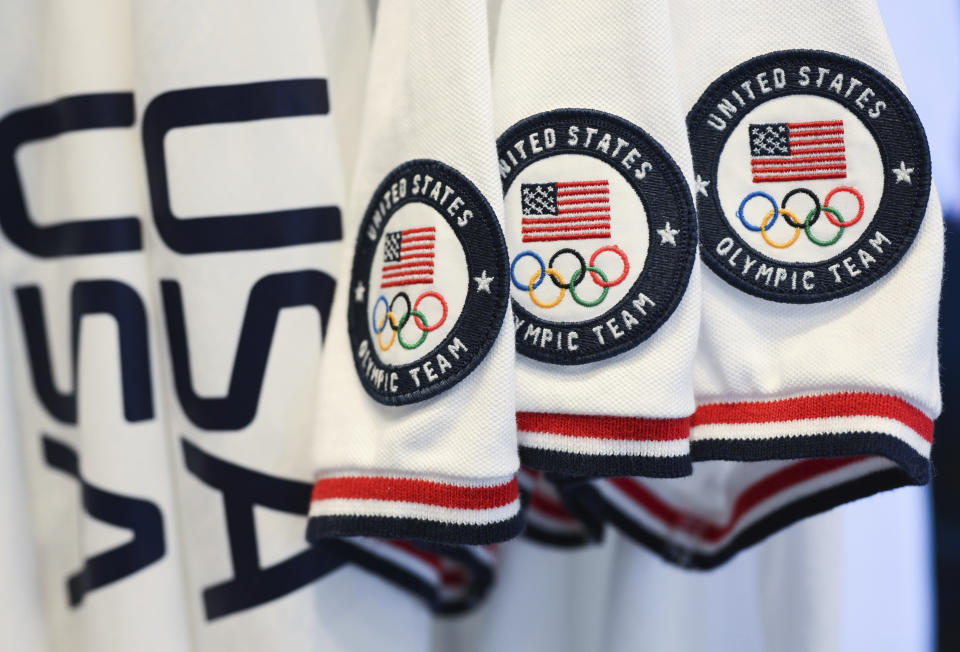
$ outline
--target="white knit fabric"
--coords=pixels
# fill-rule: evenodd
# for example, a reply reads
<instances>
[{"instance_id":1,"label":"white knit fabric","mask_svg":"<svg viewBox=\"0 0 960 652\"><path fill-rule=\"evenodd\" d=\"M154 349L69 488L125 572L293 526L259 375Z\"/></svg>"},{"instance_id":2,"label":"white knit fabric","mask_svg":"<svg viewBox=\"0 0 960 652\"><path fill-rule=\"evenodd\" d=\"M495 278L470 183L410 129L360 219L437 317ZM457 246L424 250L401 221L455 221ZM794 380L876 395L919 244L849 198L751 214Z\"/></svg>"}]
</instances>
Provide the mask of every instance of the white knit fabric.
<instances>
[{"instance_id":1,"label":"white knit fabric","mask_svg":"<svg viewBox=\"0 0 960 652\"><path fill-rule=\"evenodd\" d=\"M613 652L647 649L669 652L686 652L703 649L799 652L833 652L931 650L932 606L928 551L929 542L925 492L914 488L882 494L799 523L709 573L686 571L660 561L625 538L617 537L606 614L596 647ZM679 623L677 614L684 614L684 626L669 626Z\"/></svg>"},{"instance_id":2,"label":"white knit fabric","mask_svg":"<svg viewBox=\"0 0 960 652\"><path fill-rule=\"evenodd\" d=\"M308 107L308 115L234 121L217 117L256 105L252 90L235 102L203 101L200 107L215 114L210 123L171 129L162 142L171 208L177 224L201 224L204 218L322 206L344 208L346 192L339 143L355 143L371 27L364 4L357 2L298 2L282 8L254 3L183 2L134 4L102 0L82 4L56 1L2 3L0 17L0 126L18 112L76 96L126 94L130 115L113 127L73 129L24 143L11 155L31 221L40 228L129 215L138 224L142 244L127 251L37 256L10 236L12 195L0 192L4 223L0 240L4 390L0 421L5 498L23 504L6 509L0 551L16 572L0 569L3 646L30 652L128 650L156 651L422 649L428 644L429 612L415 597L304 541L311 472L309 457L323 328L323 298L280 310L269 344L261 383L252 398L209 422L220 401L256 380L256 369L231 382L232 370L251 348L238 345L251 297L262 280L305 271L300 288L314 290L338 279L340 241L195 253L174 250L158 230L145 154L146 116L161 98L187 90L306 80L314 90L326 79L330 110L320 108L316 92L299 105L285 90L259 106L266 112ZM73 292L94 283L110 283L109 297L125 299L124 325L104 307L72 324ZM178 321L162 295L177 284L188 351L185 380L174 371L170 324ZM57 393L76 396L75 417L53 410L37 389L46 370ZM51 118L56 127L82 116L104 119L119 113L101 106L82 110L63 108ZM132 358L122 345L139 340L136 307L142 306L146 358ZM92 570L81 601L71 605L68 583L86 568ZM124 392L149 397L153 410L128 414ZM44 328L24 325L34 290L43 312ZM299 558L292 581L258 576ZM47 343L49 368L27 345L28 336ZM131 545L125 556L95 567L98 556ZM225 467L239 474L221 488L214 485ZM207 601L212 589L227 584L226 599ZM162 529L132 531L118 517L140 526L162 524ZM167 118L188 103L182 99L157 114ZM140 558L150 550L148 564L131 570L126 562ZM214 249L241 229L232 228L213 240ZM192 389L197 399L188 415L183 398ZM255 218L253 228L277 222L269 215ZM69 468L74 455L85 488ZM47 245L54 240L48 231L36 241ZM253 316L270 316L259 302ZM383 629L364 627L373 617ZM78 328L76 357L70 348ZM28 135L22 123L13 136Z\"/></svg>"},{"instance_id":3,"label":"white knit fabric","mask_svg":"<svg viewBox=\"0 0 960 652\"><path fill-rule=\"evenodd\" d=\"M793 305L752 298L712 273L695 262L683 300L652 337L618 356L586 365L558 366L514 355L511 308L490 352L462 382L433 398L401 407L377 404L360 385L347 328L353 247L375 188L390 171L410 159L433 158L456 169L481 191L515 251L520 213L504 203L495 139L520 120L554 109L589 108L619 116L646 131L678 164L695 197L703 186L691 162L683 116L712 81L749 57L787 48L817 48L855 57L903 86L873 0L711 3L699 1L384 0L380 5L372 54L367 2L344 0L266 3L10 0L0 5L0 132L20 112L81 95L129 94L130 119L115 110L58 108L45 118L60 127L79 116L114 117L119 124L46 134L0 153L0 167L11 162L31 225L40 229L133 215L143 244L126 250L50 256L31 252L11 226L12 194L0 195L0 514L0 633L6 646L26 652L126 650L370 650L589 649L898 650L922 646L929 637L924 498L916 491L888 494L806 521L746 552L714 574L694 574L664 563L612 527L604 546L573 553L525 541L506 543L492 600L472 619L446 622L433 632L429 610L398 575L417 576L429 590L470 601L471 572L494 565L493 546L470 549L480 564L461 565L410 544L357 536L333 553L323 532L312 549L303 539L310 480L367 479L380 488L377 498L341 496L312 501L311 517L379 519L378 535L415 536L401 521L428 522L434 540L458 540L457 531L482 528L504 539L518 528L517 446L560 454L685 459L698 442L735 441L761 449L764 441L879 432L926 463L931 445L923 425L939 412L936 316L942 262L942 224L935 190L916 240L890 274L854 295L819 304ZM837 459L814 450L798 459L696 460L692 478L595 478L578 504L591 518L606 518L675 563L710 566L787 523L840 502L832 492L874 478L914 480L883 455ZM184 100L160 111L154 103L181 91L324 79L331 109L293 116L216 121L173 128L159 140L174 225L327 205L339 208L342 236L298 245L178 251L156 220L157 170L147 160L149 112L168 120ZM246 320L268 317L267 303L291 298L272 286L252 300L264 280L302 272L310 279L299 287L338 286L331 313L301 297L279 311L256 392L221 409L258 375L241 365ZM102 304L74 324L78 290L104 281L135 323L142 306L145 358L136 361L122 348L140 333ZM98 556L134 542L156 555L143 567L112 580L89 570ZM900 413L805 414L828 395L879 394ZM571 541L586 538L586 526L569 517L552 488L544 495L555 507L530 518L531 529ZM683 422L691 437L624 441L618 419ZM571 417L562 432L516 429L517 414ZM188 111L229 112L256 104L248 93L236 101L206 98ZM723 405L743 416L758 403L780 413L777 421L723 421ZM137 532L104 516L159 517L163 531ZM385 581L338 554L350 546L368 552ZM260 575L298 558L307 561L277 584ZM385 499L400 480L416 483L412 501ZM280 93L265 103L267 111L294 110L299 103ZM612 437L578 436L578 426L605 422ZM128 404L126 392L148 397L149 415ZM437 503L422 486L457 497L458 504ZM501 502L481 510L469 505L493 491ZM250 233L246 228L226 228L215 241ZM280 223L268 215L253 218L251 229ZM887 487L868 483L845 499ZM44 122L35 116L15 137ZM172 344L182 320L184 346Z\"/></svg>"},{"instance_id":4,"label":"white knit fabric","mask_svg":"<svg viewBox=\"0 0 960 652\"><path fill-rule=\"evenodd\" d=\"M601 544L578 550L558 550L521 540L503 545L501 578L485 604L467 618L440 620L435 627L432 649L438 652L467 652L522 649L528 652L577 652L581 650L683 652L703 650L741 650L745 652L835 652L932 650L933 623L927 491L913 488L885 493L807 520L767 540L718 569L706 573L676 568L616 531L609 530Z\"/></svg>"},{"instance_id":5,"label":"white knit fabric","mask_svg":"<svg viewBox=\"0 0 960 652\"><path fill-rule=\"evenodd\" d=\"M695 384L698 404L726 401L746 401L841 392L870 392L901 397L931 418L941 410L937 360L937 310L941 279L943 238L941 211L933 188L919 233L902 260L886 276L852 296L812 305L786 305L754 298L736 290L710 272L705 275L703 324L695 369ZM680 55L681 83L686 104L690 105L710 82L734 64L766 51L793 48L823 49L852 57L874 67L902 88L902 79L874 2L866 0L839 5L808 1L775 8L760 2L747 2L736 12L681 0L673 6L674 31ZM850 429L894 433L882 424ZM733 48L727 35L750 33L750 39L737 39ZM921 456L929 458L929 446L919 441ZM764 30L751 29L757 20L764 20ZM890 183L893 171L883 170Z\"/></svg>"},{"instance_id":6,"label":"white knit fabric","mask_svg":"<svg viewBox=\"0 0 960 652\"><path fill-rule=\"evenodd\" d=\"M939 413L940 403L936 349L936 326L942 262L942 220L937 194L933 191L918 236L901 262L887 275L868 288L846 298L810 305L790 305L758 299L737 291L711 273L705 273L702 333L695 368L697 403L736 400L754 400L839 391L871 391L900 395L932 417ZM811 1L778 5L756 0L738 3L736 11L727 6L680 0L671 5L684 105L691 106L712 81L738 63L765 52L795 48L824 50L849 56L872 66L902 88L903 83L874 1L858 0L841 4Z\"/></svg>"},{"instance_id":7,"label":"white knit fabric","mask_svg":"<svg viewBox=\"0 0 960 652\"><path fill-rule=\"evenodd\" d=\"M14 406L14 394L10 381L9 367L6 347L1 351L4 372L0 377L0 431L10 435L0 438L0 474L3 484L0 488L0 510L4 515L5 525L0 532L0 572L5 579L0 592L0 625L12 648L26 652L42 652L47 649L44 622L45 611L41 593L37 550L31 524L22 438L12 435L17 432L17 412ZM0 320L0 341L6 341L6 320Z\"/></svg>"},{"instance_id":8,"label":"white knit fabric","mask_svg":"<svg viewBox=\"0 0 960 652\"><path fill-rule=\"evenodd\" d=\"M940 411L937 359L937 309L942 267L942 216L933 188L917 236L900 261L884 276L849 296L816 303L792 304L751 296L711 271L704 272L703 316L694 370L694 383L698 406L690 438L695 469L691 479L598 482L601 503L662 543L660 553L686 564L711 565L774 530L810 514L890 487L928 481L933 419ZM758 1L741 2L734 12L729 7L681 0L670 5L684 103L691 107L713 81L737 65L764 53L795 48L824 50L852 57L875 68L901 88L903 83L873 0L843 3L800 2L781 7ZM852 138L847 154L852 169L870 153ZM724 192L721 180L709 179L713 184L700 200ZM847 183L883 183L852 171ZM898 183L893 168L880 171L886 184Z\"/></svg>"},{"instance_id":9,"label":"white knit fabric","mask_svg":"<svg viewBox=\"0 0 960 652\"><path fill-rule=\"evenodd\" d=\"M351 200L344 221L345 238L351 248L362 236L358 226L377 186L392 169L412 159L433 159L456 169L479 189L500 219L500 190L494 155L485 3L476 1L451 5L442 1L384 2L379 8L373 46L367 98ZM514 419L513 348L508 326L504 326L487 355L467 377L433 398L402 406L381 405L366 394L358 376L346 326L346 312L355 290L343 281L335 299L317 407L314 465L316 479L363 476L423 480L446 486L468 487L510 484L518 467ZM313 516L356 515L418 518L442 524L447 518L416 503L395 510L365 505L363 499L347 496L343 505L313 503ZM477 517L487 524L518 514L519 503L515 500L495 515ZM353 250L341 268L341 278L349 279ZM454 256L456 251L438 249L437 257ZM477 292L471 279L468 292Z\"/></svg>"},{"instance_id":10,"label":"white knit fabric","mask_svg":"<svg viewBox=\"0 0 960 652\"><path fill-rule=\"evenodd\" d=\"M534 2L505 0L500 7L494 61L495 128L499 136L520 120L554 109L591 109L613 114L638 126L660 143L692 182L690 158L678 89L666 2ZM609 416L656 419L688 417L693 411L692 358L698 330L700 303L699 263L695 264L685 293L674 313L646 340L631 349L598 362L560 366L517 355L517 410L522 413L583 415L597 419ZM673 441L664 449L661 442L625 442L575 436L575 431L562 438L548 432L531 432L520 423L520 445L540 450L561 451L570 456L597 455L681 457L688 453L685 440ZM510 203L505 207L508 223L506 230L511 257L530 246L520 241L520 206ZM566 164L563 179L590 178L592 160ZM588 252L607 241L587 240L572 245ZM618 227L616 203L612 206L614 237ZM514 299L526 300L525 293L514 289ZM518 344L524 336L523 327L517 327ZM579 313L570 312L569 320L576 320ZM661 241L655 236L651 248Z\"/></svg>"},{"instance_id":11,"label":"white knit fabric","mask_svg":"<svg viewBox=\"0 0 960 652\"><path fill-rule=\"evenodd\" d=\"M190 620L184 605L183 557L179 549L171 454L162 408L155 401L152 420L126 421L121 395L116 321L103 314L83 319L76 358L71 353L71 296L78 281L109 279L124 284L142 298L153 293L144 252L51 258L32 255L11 241L6 231L0 240L0 273L6 350L16 405L16 426L4 434L21 437L19 462L25 465L32 540L39 544L35 547L47 649L92 651L110 648L153 650L186 649L190 644ZM0 64L0 117L8 118L13 112L70 96L132 90L130 7L123 3L13 2L0 7L3 58ZM17 149L16 162L29 213L34 222L46 226L88 216L144 215L140 192L144 172L136 131L129 127L80 131L26 143ZM115 527L86 515L80 481L67 470L76 459L80 477L102 491L149 500L164 518L163 540L146 543L167 547L164 556L135 575L85 595L82 604L70 605L67 580L82 571L86 560L132 539L130 529ZM30 328L31 334L46 340L52 360L47 368L59 390L76 396L74 419L56 418L38 396L26 345L22 296L38 296L45 316L45 333ZM161 378L157 364L146 370L152 387L159 386ZM5 216L10 216L12 197L4 192ZM151 360L157 360L155 331L151 335Z\"/></svg>"}]
</instances>

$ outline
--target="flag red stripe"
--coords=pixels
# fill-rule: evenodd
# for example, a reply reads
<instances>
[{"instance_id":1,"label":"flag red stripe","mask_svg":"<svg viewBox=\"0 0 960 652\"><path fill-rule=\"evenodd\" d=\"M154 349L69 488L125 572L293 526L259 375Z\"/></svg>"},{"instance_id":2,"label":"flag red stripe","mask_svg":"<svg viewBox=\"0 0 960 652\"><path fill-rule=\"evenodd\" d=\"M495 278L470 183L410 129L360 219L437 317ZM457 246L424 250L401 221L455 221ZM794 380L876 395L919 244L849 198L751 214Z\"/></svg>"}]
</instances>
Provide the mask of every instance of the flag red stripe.
<instances>
[{"instance_id":1,"label":"flag red stripe","mask_svg":"<svg viewBox=\"0 0 960 652\"><path fill-rule=\"evenodd\" d=\"M843 120L836 120L834 121L817 121L801 123L787 123L787 125L790 129L799 128L807 128L831 126L843 126Z\"/></svg>"},{"instance_id":2,"label":"flag red stripe","mask_svg":"<svg viewBox=\"0 0 960 652\"><path fill-rule=\"evenodd\" d=\"M818 162L845 161L845 156L841 155L836 155L832 156L793 156L786 158L756 158L751 160L752 165L792 165L797 163Z\"/></svg>"},{"instance_id":3,"label":"flag red stripe","mask_svg":"<svg viewBox=\"0 0 960 652\"><path fill-rule=\"evenodd\" d=\"M845 128L841 121L841 123L831 124L822 124L818 125L815 123L793 123L793 125L788 125L791 132L798 131L841 131Z\"/></svg>"},{"instance_id":4,"label":"flag red stripe","mask_svg":"<svg viewBox=\"0 0 960 652\"><path fill-rule=\"evenodd\" d=\"M551 217L568 215L587 214L605 215L609 216L610 206L590 206L589 207L567 208L568 209L561 208L555 215L544 215L544 217ZM539 215L531 214L527 214L523 217L540 217Z\"/></svg>"},{"instance_id":5,"label":"flag red stripe","mask_svg":"<svg viewBox=\"0 0 960 652\"><path fill-rule=\"evenodd\" d=\"M595 208L591 207L585 207L581 208L564 208L559 210L558 214L562 215L579 214L600 214L608 216L609 207L599 207Z\"/></svg>"},{"instance_id":6,"label":"flag red stripe","mask_svg":"<svg viewBox=\"0 0 960 652\"><path fill-rule=\"evenodd\" d=\"M803 139L797 142L791 136L790 143L790 148L815 145L843 144L843 138L815 138Z\"/></svg>"},{"instance_id":7,"label":"flag red stripe","mask_svg":"<svg viewBox=\"0 0 960 652\"><path fill-rule=\"evenodd\" d=\"M526 218L522 220L522 225L539 225L564 224L586 222L601 222L610 223L610 216L576 216L578 217L564 218L536 219Z\"/></svg>"},{"instance_id":8,"label":"flag red stripe","mask_svg":"<svg viewBox=\"0 0 960 652\"><path fill-rule=\"evenodd\" d=\"M435 235L415 235L417 236L404 237L402 240L402 245L412 242L431 242L435 241Z\"/></svg>"},{"instance_id":9,"label":"flag red stripe","mask_svg":"<svg viewBox=\"0 0 960 652\"><path fill-rule=\"evenodd\" d=\"M831 127L801 127L791 128L788 132L792 135L798 133L844 133L844 126L833 126Z\"/></svg>"},{"instance_id":10,"label":"flag red stripe","mask_svg":"<svg viewBox=\"0 0 960 652\"><path fill-rule=\"evenodd\" d=\"M570 201L570 199L562 199L565 197L572 197L573 199L588 200L592 198L597 201L608 201L609 191L607 190L602 191L594 190L584 190L580 191L576 190L566 190L558 193L559 201Z\"/></svg>"},{"instance_id":11,"label":"flag red stripe","mask_svg":"<svg viewBox=\"0 0 960 652\"><path fill-rule=\"evenodd\" d=\"M568 232L610 232L610 226L607 224L591 224L569 225L542 227L523 227L522 232L522 236L537 236L549 234L560 234Z\"/></svg>"},{"instance_id":12,"label":"flag red stripe","mask_svg":"<svg viewBox=\"0 0 960 652\"><path fill-rule=\"evenodd\" d=\"M581 198L561 200L558 201L558 206L570 205L587 204L593 203L607 205L609 204L609 199L602 197L597 199L586 198Z\"/></svg>"},{"instance_id":13,"label":"flag red stripe","mask_svg":"<svg viewBox=\"0 0 960 652\"><path fill-rule=\"evenodd\" d=\"M432 276L435 271L431 268L413 268L411 269L406 269L394 270L388 273L383 274L381 278L381 282L406 276L414 277L427 276Z\"/></svg>"},{"instance_id":14,"label":"flag red stripe","mask_svg":"<svg viewBox=\"0 0 960 652\"><path fill-rule=\"evenodd\" d=\"M433 283L432 275L431 277L422 277L407 279L396 281L391 281L387 283L382 283L381 288L397 287L400 286L416 284L428 284Z\"/></svg>"},{"instance_id":15,"label":"flag red stripe","mask_svg":"<svg viewBox=\"0 0 960 652\"><path fill-rule=\"evenodd\" d=\"M811 147L803 146L801 147L791 147L791 149L802 155L813 154L837 154L844 153L846 149L842 146L838 147Z\"/></svg>"},{"instance_id":16,"label":"flag red stripe","mask_svg":"<svg viewBox=\"0 0 960 652\"><path fill-rule=\"evenodd\" d=\"M808 165L799 165L783 166L772 168L756 165L753 166L753 174L770 173L783 173L820 170L825 172L835 170L846 170L846 165L842 163L834 164Z\"/></svg>"},{"instance_id":17,"label":"flag red stripe","mask_svg":"<svg viewBox=\"0 0 960 652\"><path fill-rule=\"evenodd\" d=\"M384 278L388 275L392 274L396 274L399 272L417 275L415 274L427 275L433 273L433 265L410 264L406 264L395 268L383 270Z\"/></svg>"},{"instance_id":18,"label":"flag red stripe","mask_svg":"<svg viewBox=\"0 0 960 652\"><path fill-rule=\"evenodd\" d=\"M560 221L564 220L571 221L583 220L592 221L598 221L602 220L610 222L610 214L597 212L587 212L581 213L561 213L558 215L542 219L550 219ZM525 218L529 218L531 216L524 216Z\"/></svg>"},{"instance_id":19,"label":"flag red stripe","mask_svg":"<svg viewBox=\"0 0 960 652\"><path fill-rule=\"evenodd\" d=\"M415 261L386 265L383 267L383 271L386 272L395 271L396 269L407 268L428 267L433 268L433 260L424 260L422 261Z\"/></svg>"},{"instance_id":20,"label":"flag red stripe","mask_svg":"<svg viewBox=\"0 0 960 652\"><path fill-rule=\"evenodd\" d=\"M600 196L609 194L609 189L605 188L603 189L587 189L579 190L575 189L563 190L558 190L557 195L559 197L591 195L596 195Z\"/></svg>"},{"instance_id":21,"label":"flag red stripe","mask_svg":"<svg viewBox=\"0 0 960 652\"><path fill-rule=\"evenodd\" d=\"M382 279L392 279L415 276L421 274L432 273L433 269L408 269L404 270L399 270L391 273L383 274Z\"/></svg>"},{"instance_id":22,"label":"flag red stripe","mask_svg":"<svg viewBox=\"0 0 960 652\"><path fill-rule=\"evenodd\" d=\"M409 251L432 250L434 249L434 245L432 242L428 243L417 244L409 245L404 242L401 246L401 253L405 253Z\"/></svg>"},{"instance_id":23,"label":"flag red stripe","mask_svg":"<svg viewBox=\"0 0 960 652\"><path fill-rule=\"evenodd\" d=\"M524 236L521 242L548 242L558 240L596 239L601 238L610 238L610 231L605 232L576 234L561 234L550 236Z\"/></svg>"},{"instance_id":24,"label":"flag red stripe","mask_svg":"<svg viewBox=\"0 0 960 652\"><path fill-rule=\"evenodd\" d=\"M403 230L401 233L404 236L410 235L418 233L427 233L425 232L435 233L435 227L421 227L419 228L415 228Z\"/></svg>"},{"instance_id":25,"label":"flag red stripe","mask_svg":"<svg viewBox=\"0 0 960 652\"><path fill-rule=\"evenodd\" d=\"M397 502L407 502L440 506L458 509L481 510L498 508L512 503L518 496L518 486L515 478L502 485L484 486L463 486L418 479L350 476L321 479L314 484L311 500L344 499L379 500Z\"/></svg>"},{"instance_id":26,"label":"flag red stripe","mask_svg":"<svg viewBox=\"0 0 960 652\"><path fill-rule=\"evenodd\" d=\"M435 253L413 253L411 254L405 254L400 257L399 261L403 261L413 259L431 259L435 257Z\"/></svg>"},{"instance_id":27,"label":"flag red stripe","mask_svg":"<svg viewBox=\"0 0 960 652\"><path fill-rule=\"evenodd\" d=\"M415 269L417 268L432 269L434 265L433 260L416 260L398 263L383 267L383 272L392 272L401 269Z\"/></svg>"},{"instance_id":28,"label":"flag red stripe","mask_svg":"<svg viewBox=\"0 0 960 652\"><path fill-rule=\"evenodd\" d=\"M562 182L557 182L556 185L559 188L564 188L586 186L608 186L608 181L604 180L596 180L594 181L584 181Z\"/></svg>"},{"instance_id":29,"label":"flag red stripe","mask_svg":"<svg viewBox=\"0 0 960 652\"><path fill-rule=\"evenodd\" d=\"M840 151L844 151L845 147L842 139L834 139L838 141L834 143L818 143L811 141L790 142L791 153L794 150L804 150L826 145L833 149L836 149Z\"/></svg>"},{"instance_id":30,"label":"flag red stripe","mask_svg":"<svg viewBox=\"0 0 960 652\"><path fill-rule=\"evenodd\" d=\"M844 131L841 127L840 129L829 129L807 130L790 130L790 139L799 138L806 138L820 136L840 136L844 135Z\"/></svg>"},{"instance_id":31,"label":"flag red stripe","mask_svg":"<svg viewBox=\"0 0 960 652\"><path fill-rule=\"evenodd\" d=\"M400 270L382 276L382 281L394 281L400 278L420 278L433 277L433 269L413 269L411 270Z\"/></svg>"},{"instance_id":32,"label":"flag red stripe","mask_svg":"<svg viewBox=\"0 0 960 652\"><path fill-rule=\"evenodd\" d=\"M822 179L841 179L847 177L845 173L815 174L785 175L771 176L753 176L753 183L773 182L784 181L796 181Z\"/></svg>"},{"instance_id":33,"label":"flag red stripe","mask_svg":"<svg viewBox=\"0 0 960 652\"><path fill-rule=\"evenodd\" d=\"M609 225L601 223L599 224L592 224L587 223L580 225L560 225L538 226L529 226L522 229L522 233L530 233L535 234L539 233L552 232L575 231L575 230L586 231L591 231L600 229L609 231Z\"/></svg>"}]
</instances>

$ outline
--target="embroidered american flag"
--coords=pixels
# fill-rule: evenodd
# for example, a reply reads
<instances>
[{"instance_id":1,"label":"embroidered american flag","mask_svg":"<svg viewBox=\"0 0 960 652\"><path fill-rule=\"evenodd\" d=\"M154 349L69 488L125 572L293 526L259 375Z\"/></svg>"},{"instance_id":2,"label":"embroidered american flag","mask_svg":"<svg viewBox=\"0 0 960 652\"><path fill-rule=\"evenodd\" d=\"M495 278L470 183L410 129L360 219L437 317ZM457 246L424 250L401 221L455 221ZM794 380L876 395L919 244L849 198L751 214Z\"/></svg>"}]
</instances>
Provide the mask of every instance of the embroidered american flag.
<instances>
[{"instance_id":1,"label":"embroidered american flag","mask_svg":"<svg viewBox=\"0 0 960 652\"><path fill-rule=\"evenodd\" d=\"M610 216L609 183L605 180L576 181L521 184L522 217L522 242L542 242L610 237Z\"/></svg>"},{"instance_id":2,"label":"embroidered american flag","mask_svg":"<svg viewBox=\"0 0 960 652\"><path fill-rule=\"evenodd\" d=\"M751 157L751 167L754 183L827 179L841 179L846 177L844 128L842 120L788 123L751 124L749 130Z\"/></svg>"},{"instance_id":3,"label":"embroidered american flag","mask_svg":"<svg viewBox=\"0 0 960 652\"><path fill-rule=\"evenodd\" d=\"M381 287L385 288L419 284L433 284L435 232L435 227L422 227L389 232L385 234Z\"/></svg>"}]
</instances>

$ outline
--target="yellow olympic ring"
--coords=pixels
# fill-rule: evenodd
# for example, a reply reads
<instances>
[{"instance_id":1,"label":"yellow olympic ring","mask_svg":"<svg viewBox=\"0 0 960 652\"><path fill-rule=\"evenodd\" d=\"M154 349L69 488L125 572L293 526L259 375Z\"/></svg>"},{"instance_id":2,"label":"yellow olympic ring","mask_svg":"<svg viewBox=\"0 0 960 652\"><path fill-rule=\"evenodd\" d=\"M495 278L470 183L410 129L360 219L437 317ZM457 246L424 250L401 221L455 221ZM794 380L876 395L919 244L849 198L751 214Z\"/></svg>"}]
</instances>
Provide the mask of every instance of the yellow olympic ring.
<instances>
[{"instance_id":1,"label":"yellow olympic ring","mask_svg":"<svg viewBox=\"0 0 960 652\"><path fill-rule=\"evenodd\" d=\"M378 334L378 343L381 350L386 351L390 349L396 340L398 331L396 315L391 312L387 312L379 326L380 330ZM391 330L392 336L389 343L385 346L382 342L382 332L384 331L387 318L389 318L393 327Z\"/></svg>"},{"instance_id":2,"label":"yellow olympic ring","mask_svg":"<svg viewBox=\"0 0 960 652\"><path fill-rule=\"evenodd\" d=\"M797 241L801 231L801 227L795 227L795 232L791 239L783 243L776 243L768 236L766 228L769 221L774 215L774 211L771 209L763 219L761 223L760 231L763 238L768 244L776 248L784 249L789 247ZM800 223L797 217L792 211L782 208L778 210L792 219L795 223Z\"/></svg>"},{"instance_id":3,"label":"yellow olympic ring","mask_svg":"<svg viewBox=\"0 0 960 652\"><path fill-rule=\"evenodd\" d=\"M551 308L559 304L563 299L567 290L562 286L556 299L550 303L544 303L537 299L534 293L534 284L540 276L541 272L538 270L532 276L528 284L529 288L528 292L533 302L538 306L542 308ZM564 285L565 281L558 271L553 268L546 268L544 273L553 277L559 284Z\"/></svg>"}]
</instances>

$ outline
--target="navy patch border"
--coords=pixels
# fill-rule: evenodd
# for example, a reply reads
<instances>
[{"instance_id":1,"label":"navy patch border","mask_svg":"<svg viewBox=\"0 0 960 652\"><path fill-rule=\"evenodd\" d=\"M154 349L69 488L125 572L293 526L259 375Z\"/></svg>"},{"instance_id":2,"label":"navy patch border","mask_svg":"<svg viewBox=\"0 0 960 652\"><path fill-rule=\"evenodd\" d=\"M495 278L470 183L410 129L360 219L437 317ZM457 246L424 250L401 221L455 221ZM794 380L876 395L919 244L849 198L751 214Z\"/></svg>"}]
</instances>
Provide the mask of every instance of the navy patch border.
<instances>
[{"instance_id":1,"label":"navy patch border","mask_svg":"<svg viewBox=\"0 0 960 652\"><path fill-rule=\"evenodd\" d=\"M401 164L389 172L375 190L359 226L349 288L347 323L355 367L362 385L371 398L384 405L398 406L418 402L435 396L460 382L485 358L503 325L509 294L509 271L506 245L500 225L490 204L475 185L453 167L432 159L414 159ZM401 207L414 202L426 203L444 219L456 235L464 251L467 264L467 284L471 287L473 276L480 276L483 270L494 275L489 292L477 292L468 287L464 307L454 326L444 340L413 362L401 365L384 364L371 341L368 328L371 293L367 291L362 302L353 301L352 292L361 281L368 290L377 245L386 233L390 219ZM371 241L365 234L371 223L381 197L402 177L416 173L427 174L453 188L464 200L463 208L471 210L473 214L467 226L459 227L456 216L438 209L420 195L409 194L392 205L380 225L377 240ZM415 386L409 371L453 343L455 337L459 337L469 351L456 360L448 360L452 367L442 378L428 385ZM365 372L365 364L357 353L363 340L370 342L368 349L380 368L388 374L395 373L399 391L389 392L379 389Z\"/></svg>"},{"instance_id":2,"label":"navy patch border","mask_svg":"<svg viewBox=\"0 0 960 652\"><path fill-rule=\"evenodd\" d=\"M520 159L502 178L504 196L520 172L533 163L561 154L577 154L591 156L606 163L619 172L636 192L644 208L648 224L649 246L643 269L629 291L621 301L601 315L583 322L554 322L540 319L511 298L516 323L531 324L535 327L576 331L579 349L575 352L547 349L524 344L520 329L516 334L516 349L519 354L543 362L561 365L579 365L608 359L635 347L653 335L673 313L684 294L693 268L698 237L695 209L689 187L678 165L660 144L643 129L616 115L590 109L562 108L532 115L513 124L497 140L498 158L505 158L505 149L532 133L552 126L558 135L555 147ZM626 169L611 164L608 156L594 149L568 145L565 140L568 127L585 125L601 128L628 141L641 152L644 161L652 161L655 167L642 179L637 179ZM630 305L633 298L641 291L653 299L656 305L649 309L641 323L618 341L605 345L598 344L591 330L617 316ZM681 228L674 247L658 247L656 226L654 220L668 222Z\"/></svg>"},{"instance_id":3,"label":"navy patch border","mask_svg":"<svg viewBox=\"0 0 960 652\"><path fill-rule=\"evenodd\" d=\"M757 56L731 69L711 83L687 115L687 123L695 172L714 182L714 190L706 198L699 193L696 198L700 226L701 258L708 267L730 285L754 296L783 303L806 304L832 300L856 293L883 277L900 261L916 237L928 203L932 178L929 148L923 127L913 107L902 91L882 73L857 59L825 51L796 49L780 51ZM884 173L884 189L871 226L859 239L832 258L816 263L790 263L770 258L747 244L730 225L723 213L716 187L720 154L733 129L757 107L770 100L791 95L819 95L836 102L856 115L874 138L879 150ZM728 126L722 133L706 127L706 117L738 82L777 67L794 70L804 65L810 66L812 75L818 65L830 68L831 75L842 71L846 79L852 72L862 83L883 93L886 107L881 116L870 121L860 118L861 110L853 103L858 96L855 92L848 98L829 90L826 84L819 88L812 84L800 87L789 74L785 89L774 90L750 109L727 120ZM761 286L740 274L716 250L717 244L727 237L761 263L801 274L807 270L814 270L819 280L833 280L829 266L841 264L851 251L867 247L870 236L881 229L892 240L892 247L872 272L846 278L841 287L822 290L791 289L789 282L776 290ZM900 161L908 161L915 170L913 183L896 184L890 177L891 171Z\"/></svg>"}]
</instances>

